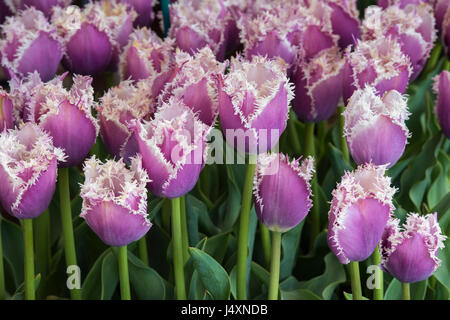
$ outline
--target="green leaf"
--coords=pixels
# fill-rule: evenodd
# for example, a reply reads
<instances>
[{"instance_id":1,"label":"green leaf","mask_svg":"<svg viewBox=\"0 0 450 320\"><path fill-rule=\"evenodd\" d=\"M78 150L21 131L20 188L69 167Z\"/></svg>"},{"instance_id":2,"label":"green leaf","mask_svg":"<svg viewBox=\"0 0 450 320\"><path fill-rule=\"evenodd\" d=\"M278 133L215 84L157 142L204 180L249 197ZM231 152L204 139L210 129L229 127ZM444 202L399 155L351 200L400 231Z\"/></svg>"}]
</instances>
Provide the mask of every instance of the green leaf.
<instances>
[{"instance_id":1,"label":"green leaf","mask_svg":"<svg viewBox=\"0 0 450 320\"><path fill-rule=\"evenodd\" d=\"M198 249L194 248L189 248L190 254L193 260L194 266L198 274L200 279L203 286L211 295L213 299L220 300L225 300L229 298L230 294L231 287L230 280L227 273L223 267L213 258L206 253Z\"/></svg>"},{"instance_id":2,"label":"green leaf","mask_svg":"<svg viewBox=\"0 0 450 320\"><path fill-rule=\"evenodd\" d=\"M111 249L109 248L99 256L94 264L90 270L87 276L82 285L82 293L83 299L90 299L97 300L101 298L102 294L102 284L101 286L102 278L102 265L104 257L111 253Z\"/></svg>"},{"instance_id":3,"label":"green leaf","mask_svg":"<svg viewBox=\"0 0 450 320\"><path fill-rule=\"evenodd\" d=\"M14 283L16 287L24 281L24 273L23 260L24 256L23 239L23 234L21 228L16 224L6 219L0 218L2 231L3 255L5 260L11 265L14 279Z\"/></svg>"},{"instance_id":4,"label":"green leaf","mask_svg":"<svg viewBox=\"0 0 450 320\"><path fill-rule=\"evenodd\" d=\"M101 291L100 300L110 300L114 293L116 288L119 281L118 266L118 262L114 254L110 250L102 260L101 275Z\"/></svg>"},{"instance_id":5,"label":"green leaf","mask_svg":"<svg viewBox=\"0 0 450 320\"><path fill-rule=\"evenodd\" d=\"M24 300L25 298L24 292L25 288L25 286L23 282L17 289L15 293L12 295L11 300ZM40 281L41 279L41 275L39 274L38 273L35 277L34 282L35 292L39 286Z\"/></svg>"},{"instance_id":6,"label":"green leaf","mask_svg":"<svg viewBox=\"0 0 450 320\"><path fill-rule=\"evenodd\" d=\"M282 259L280 263L280 280L283 280L291 275L297 259L296 260L300 239L301 234L304 224L304 220L294 228L290 230L282 235Z\"/></svg>"},{"instance_id":7,"label":"green leaf","mask_svg":"<svg viewBox=\"0 0 450 320\"><path fill-rule=\"evenodd\" d=\"M322 300L322 299L311 291L307 289L296 289L298 290L288 291L281 291L281 300Z\"/></svg>"},{"instance_id":8,"label":"green leaf","mask_svg":"<svg viewBox=\"0 0 450 320\"><path fill-rule=\"evenodd\" d=\"M386 300L402 300L402 286L401 282L394 278L391 282L386 290L384 298ZM410 288L411 300L424 300L427 288L427 280L426 280L414 283L411 283Z\"/></svg>"},{"instance_id":9,"label":"green leaf","mask_svg":"<svg viewBox=\"0 0 450 320\"><path fill-rule=\"evenodd\" d=\"M353 298L352 293L348 293L344 291L343 293L346 300L353 300ZM369 299L363 296L362 299L363 300L369 300Z\"/></svg>"},{"instance_id":10,"label":"green leaf","mask_svg":"<svg viewBox=\"0 0 450 320\"><path fill-rule=\"evenodd\" d=\"M444 248L439 250L438 254L438 258L441 259L441 264L439 268L435 271L434 276L437 280L441 283L449 290L450 290L450 239L447 239L444 243L445 247Z\"/></svg>"},{"instance_id":11,"label":"green leaf","mask_svg":"<svg viewBox=\"0 0 450 320\"><path fill-rule=\"evenodd\" d=\"M341 177L344 175L345 171L351 171L352 167L346 162L342 154L341 150L338 149L330 143L329 144L329 145L331 160L332 167L336 175L336 176Z\"/></svg>"}]
</instances>

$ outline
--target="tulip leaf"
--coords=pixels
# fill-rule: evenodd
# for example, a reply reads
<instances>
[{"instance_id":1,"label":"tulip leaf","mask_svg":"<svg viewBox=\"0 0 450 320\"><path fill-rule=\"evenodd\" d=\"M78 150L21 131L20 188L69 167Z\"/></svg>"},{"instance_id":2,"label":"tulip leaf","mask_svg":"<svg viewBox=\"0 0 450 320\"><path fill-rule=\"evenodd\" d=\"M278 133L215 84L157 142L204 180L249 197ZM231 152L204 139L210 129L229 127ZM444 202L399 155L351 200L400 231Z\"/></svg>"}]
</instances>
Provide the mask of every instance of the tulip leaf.
<instances>
[{"instance_id":1,"label":"tulip leaf","mask_svg":"<svg viewBox=\"0 0 450 320\"><path fill-rule=\"evenodd\" d=\"M24 255L23 238L23 234L20 226L8 220L4 219L0 217L1 221L0 227L2 228L1 233L2 237L3 249L3 255L5 260L7 260L11 267L14 277L14 282L15 286L17 286L24 281L24 272L23 259Z\"/></svg>"},{"instance_id":2,"label":"tulip leaf","mask_svg":"<svg viewBox=\"0 0 450 320\"><path fill-rule=\"evenodd\" d=\"M280 264L280 280L283 280L291 275L294 267L297 260L297 254L301 235L304 224L304 219L298 225L282 235L282 258Z\"/></svg>"},{"instance_id":3,"label":"tulip leaf","mask_svg":"<svg viewBox=\"0 0 450 320\"><path fill-rule=\"evenodd\" d=\"M101 273L101 291L100 300L110 300L114 293L117 286L119 280L118 269L118 262L116 258L110 249L109 251L102 260Z\"/></svg>"},{"instance_id":4,"label":"tulip leaf","mask_svg":"<svg viewBox=\"0 0 450 320\"><path fill-rule=\"evenodd\" d=\"M202 284L206 291L210 293L213 299L220 300L225 300L229 298L230 294L231 286L229 276L225 270L216 260L206 253L196 248L189 248L189 252L193 261L194 266L197 272Z\"/></svg>"},{"instance_id":5,"label":"tulip leaf","mask_svg":"<svg viewBox=\"0 0 450 320\"><path fill-rule=\"evenodd\" d=\"M394 278L393 278L385 292L384 299L387 300L402 300L402 285L400 281ZM427 279L419 282L413 283L410 284L410 296L411 300L424 300L426 292L427 286Z\"/></svg>"},{"instance_id":6,"label":"tulip leaf","mask_svg":"<svg viewBox=\"0 0 450 320\"><path fill-rule=\"evenodd\" d=\"M25 298L24 292L25 288L25 284L23 282L17 289L15 293L12 295L11 300L24 300ZM39 286L41 278L41 276L40 274L36 274L34 280L34 284L35 292Z\"/></svg>"},{"instance_id":7,"label":"tulip leaf","mask_svg":"<svg viewBox=\"0 0 450 320\"><path fill-rule=\"evenodd\" d=\"M102 280L102 266L104 257L111 253L111 249L109 248L99 256L90 270L82 285L82 293L83 299L100 299L102 295L102 288L101 284Z\"/></svg>"},{"instance_id":8,"label":"tulip leaf","mask_svg":"<svg viewBox=\"0 0 450 320\"><path fill-rule=\"evenodd\" d=\"M331 164L334 171L337 177L341 177L344 175L345 171L351 171L352 167L345 160L341 151L334 146L330 143L329 142L329 147L331 159Z\"/></svg>"},{"instance_id":9,"label":"tulip leaf","mask_svg":"<svg viewBox=\"0 0 450 320\"><path fill-rule=\"evenodd\" d=\"M280 299L283 300L324 300L311 291L307 289L296 289L298 290L288 291L283 291L282 289Z\"/></svg>"},{"instance_id":10,"label":"tulip leaf","mask_svg":"<svg viewBox=\"0 0 450 320\"><path fill-rule=\"evenodd\" d=\"M435 272L434 277L441 283L449 290L450 290L450 239L447 239L444 243L445 247L443 249L439 249L438 256L439 259L441 259L441 264Z\"/></svg>"},{"instance_id":11,"label":"tulip leaf","mask_svg":"<svg viewBox=\"0 0 450 320\"><path fill-rule=\"evenodd\" d=\"M344 291L343 294L346 300L353 300L353 298L352 293L348 293ZM362 295L362 300L369 300L369 299L363 296Z\"/></svg>"}]
</instances>

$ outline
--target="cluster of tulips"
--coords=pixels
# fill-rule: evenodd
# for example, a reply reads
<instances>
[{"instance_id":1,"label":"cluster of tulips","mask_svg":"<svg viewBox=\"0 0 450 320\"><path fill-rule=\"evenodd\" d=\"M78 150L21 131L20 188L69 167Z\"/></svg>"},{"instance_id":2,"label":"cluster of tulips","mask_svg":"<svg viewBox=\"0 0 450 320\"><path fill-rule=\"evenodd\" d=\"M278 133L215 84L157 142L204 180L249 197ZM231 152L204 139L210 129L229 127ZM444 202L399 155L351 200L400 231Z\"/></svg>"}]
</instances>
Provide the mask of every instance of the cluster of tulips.
<instances>
[{"instance_id":1,"label":"cluster of tulips","mask_svg":"<svg viewBox=\"0 0 450 320\"><path fill-rule=\"evenodd\" d=\"M310 233L313 240L319 232L320 220L316 204L316 195L314 126L338 114L343 156L350 164L350 154L358 168L345 173L334 190L328 218L328 246L342 264L350 264L353 299L363 299L357 264L373 255L379 266L378 276L388 272L404 284L404 296L408 297L408 284L428 278L441 265L437 255L446 238L442 233L435 213L424 214L409 213L403 226L395 216L393 198L396 191L387 172L402 156L410 134L406 122L410 115L404 94L410 82L419 77L439 36L445 49L450 45L450 1L381 1L365 10L362 22L354 0L289 1L179 0L168 6L167 1L161 1L161 21L168 36L162 38L148 27L155 17L152 0L99 0L78 7L67 0L39 1L0 1L0 61L10 89L0 90L0 198L3 209L22 222L25 248L25 271L24 292L27 299L35 298L32 220L46 213L58 183L66 265L77 265L73 232L68 168L82 165L85 180L81 185L82 206L80 215L105 244L119 248L120 291L123 299L131 299L127 265L127 245L144 238L152 226L148 216L147 191L158 197L170 199L175 292L178 299L186 298L184 274L182 197L193 189L210 156L210 135L219 124L227 143L248 157L239 221L236 284L236 299L247 299L249 223L252 204L261 223L272 232L269 299L278 299L281 243L282 234L297 226L307 215L311 216ZM296 117L306 125L303 157L296 158L276 151L279 138L287 127L289 117ZM450 139L450 73L445 70L435 78L436 114L444 134ZM106 82L105 74L111 74L116 84L104 92L94 89L95 81ZM95 152L99 135L111 158L102 163ZM72 289L72 299L81 298L81 290ZM239 143L238 131L244 133L244 143ZM376 297L382 297L382 289L376 289Z\"/></svg>"}]
</instances>

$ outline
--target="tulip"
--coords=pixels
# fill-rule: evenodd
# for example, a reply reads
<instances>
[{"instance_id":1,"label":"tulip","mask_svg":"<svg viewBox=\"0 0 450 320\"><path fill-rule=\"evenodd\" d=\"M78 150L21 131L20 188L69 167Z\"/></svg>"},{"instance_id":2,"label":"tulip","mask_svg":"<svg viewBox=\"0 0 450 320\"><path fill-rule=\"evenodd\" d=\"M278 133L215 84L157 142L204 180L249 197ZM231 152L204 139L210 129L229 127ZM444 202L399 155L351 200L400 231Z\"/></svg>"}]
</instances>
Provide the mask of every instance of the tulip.
<instances>
[{"instance_id":1,"label":"tulip","mask_svg":"<svg viewBox=\"0 0 450 320\"><path fill-rule=\"evenodd\" d=\"M15 17L8 17L2 28L3 39L0 39L1 64L10 76L23 78L30 72L37 71L42 79L46 81L50 80L55 74L63 55L63 46L61 38L57 35L56 30L46 19L43 13L33 8L29 8L21 11Z\"/></svg>"},{"instance_id":2,"label":"tulip","mask_svg":"<svg viewBox=\"0 0 450 320\"><path fill-rule=\"evenodd\" d=\"M68 91L63 87L61 78L56 78L50 82L42 85L35 88L28 107L29 121L37 123L40 127L51 135L55 146L63 149L67 156L67 161L59 166L62 167L70 167L79 164L86 156L95 142L99 129L97 121L91 114L91 109L94 103L93 98L93 90L91 86L92 78L85 76L74 75L74 83L71 89Z\"/></svg>"},{"instance_id":3,"label":"tulip","mask_svg":"<svg viewBox=\"0 0 450 320\"><path fill-rule=\"evenodd\" d=\"M213 53L209 47L204 47L193 56L178 50L175 56L175 66L176 72L173 79L167 83L163 92L160 97L164 102L171 97L176 97L197 114L199 119L208 126L214 126L218 115L218 93L215 80L217 76L223 75L226 64L217 61Z\"/></svg>"},{"instance_id":4,"label":"tulip","mask_svg":"<svg viewBox=\"0 0 450 320\"><path fill-rule=\"evenodd\" d=\"M168 37L164 41L160 38L152 31L145 28L134 30L130 36L130 40L121 53L119 70L121 74L121 79L124 80L130 79L136 81L150 78L153 82L152 91L155 98L159 95L166 82L172 78L174 73L173 62L173 51L172 53L173 41Z\"/></svg>"},{"instance_id":5,"label":"tulip","mask_svg":"<svg viewBox=\"0 0 450 320\"><path fill-rule=\"evenodd\" d=\"M449 50L450 44L450 9L448 10L447 10L442 23L442 32L441 36L442 38L442 42L444 46L447 57L447 58L450 57L450 48Z\"/></svg>"},{"instance_id":6,"label":"tulip","mask_svg":"<svg viewBox=\"0 0 450 320\"><path fill-rule=\"evenodd\" d=\"M365 12L365 18L363 22L363 40L370 40L391 36L399 42L403 52L409 57L412 68L412 73L410 81L412 81L419 75L425 64L434 45L436 37L435 21L431 5L424 3L417 5L408 5L401 9L397 6L391 6L383 10L379 7L375 6L368 7Z\"/></svg>"},{"instance_id":7,"label":"tulip","mask_svg":"<svg viewBox=\"0 0 450 320\"><path fill-rule=\"evenodd\" d=\"M327 5L332 8L330 19L332 26L333 33L339 36L338 43L339 47L343 49L352 44L354 44L355 40L360 38L361 31L360 29L359 12L357 8L355 0L328 0Z\"/></svg>"},{"instance_id":8,"label":"tulip","mask_svg":"<svg viewBox=\"0 0 450 320\"><path fill-rule=\"evenodd\" d=\"M434 84L433 89L437 96L436 108L436 112L439 123L444 134L450 140L450 106L449 102L450 84L450 72L445 70L438 75L434 79Z\"/></svg>"},{"instance_id":9,"label":"tulip","mask_svg":"<svg viewBox=\"0 0 450 320\"><path fill-rule=\"evenodd\" d=\"M128 126L131 120L136 119L140 120L143 119L149 120L155 111L155 103L150 94L149 85L149 81L140 81L135 85L130 81L123 81L116 87L112 88L101 98L97 108L100 124L100 134L105 145L109 153L117 158L123 157L127 163L129 158L137 153L137 143L133 136L131 131Z\"/></svg>"},{"instance_id":10,"label":"tulip","mask_svg":"<svg viewBox=\"0 0 450 320\"><path fill-rule=\"evenodd\" d=\"M4 129L10 129L14 128L14 124L15 122L13 110L14 110L13 103L11 98L7 92L5 92L0 86L0 132L4 131Z\"/></svg>"},{"instance_id":11,"label":"tulip","mask_svg":"<svg viewBox=\"0 0 450 320\"><path fill-rule=\"evenodd\" d=\"M281 59L271 60L256 55L250 62L239 58L231 60L230 72L224 76L218 76L219 106L219 111L222 129L228 143L242 152L253 154L267 152L276 144L281 134L285 130L288 116L289 104L293 97L293 92L286 75L286 65Z\"/></svg>"},{"instance_id":12,"label":"tulip","mask_svg":"<svg viewBox=\"0 0 450 320\"><path fill-rule=\"evenodd\" d=\"M397 5L398 7L403 9L405 7L410 4L417 5L423 3L430 3L430 1L428 0L378 0L377 2L378 6L382 7L384 9L388 8L386 7Z\"/></svg>"},{"instance_id":13,"label":"tulip","mask_svg":"<svg viewBox=\"0 0 450 320\"><path fill-rule=\"evenodd\" d=\"M27 8L28 7L33 7L40 11L44 13L45 17L50 18L52 14L53 10L52 12L53 7L57 6L63 8L68 6L71 4L71 0L14 0L16 9L22 10Z\"/></svg>"},{"instance_id":14,"label":"tulip","mask_svg":"<svg viewBox=\"0 0 450 320\"><path fill-rule=\"evenodd\" d=\"M444 248L444 242L446 238L441 232L436 213L421 216L416 213L409 213L402 228L400 228L398 219L391 218L383 234L380 246L381 261L380 265L383 270L391 274L401 282L406 283L411 283L424 280L433 274L440 264L440 260L437 256L439 250Z\"/></svg>"},{"instance_id":15,"label":"tulip","mask_svg":"<svg viewBox=\"0 0 450 320\"><path fill-rule=\"evenodd\" d=\"M154 18L153 7L156 3L156 1L150 0L125 0L124 2L128 4L130 6L135 10L137 14L137 18L135 20L133 24L134 27L142 27L149 26L153 20Z\"/></svg>"},{"instance_id":16,"label":"tulip","mask_svg":"<svg viewBox=\"0 0 450 320\"><path fill-rule=\"evenodd\" d=\"M374 88L367 86L366 88L355 91L349 101L346 109L343 114L345 119L344 133L351 155L357 164L362 164L371 162L377 165L387 165L388 168L395 164L404 152L405 146L410 135L405 123L409 116L406 100L400 93L394 90L388 91L381 97L377 96Z\"/></svg>"},{"instance_id":17,"label":"tulip","mask_svg":"<svg viewBox=\"0 0 450 320\"><path fill-rule=\"evenodd\" d=\"M440 31L442 32L442 24L448 8L450 4L450 0L436 0L434 6L434 14L436 22L436 28Z\"/></svg>"},{"instance_id":18,"label":"tulip","mask_svg":"<svg viewBox=\"0 0 450 320\"><path fill-rule=\"evenodd\" d=\"M355 90L364 88L367 84L373 87L381 97L386 91L395 90L403 94L406 90L411 72L411 68L409 58L403 53L399 44L395 39L382 37L374 40L366 41L359 41L356 46L354 51L347 53L346 62L348 65L349 70L344 81L344 100L346 103Z\"/></svg>"},{"instance_id":19,"label":"tulip","mask_svg":"<svg viewBox=\"0 0 450 320\"><path fill-rule=\"evenodd\" d=\"M92 75L97 74L105 70L109 67L114 68L118 61L118 56L120 51L128 42L129 35L132 31L132 23L136 16L136 12L123 3L107 0L96 2L90 2L82 9L76 6L70 6L63 9L55 6L52 22L56 27L65 44L66 51L65 56L65 63L70 71L77 74Z\"/></svg>"}]
</instances>

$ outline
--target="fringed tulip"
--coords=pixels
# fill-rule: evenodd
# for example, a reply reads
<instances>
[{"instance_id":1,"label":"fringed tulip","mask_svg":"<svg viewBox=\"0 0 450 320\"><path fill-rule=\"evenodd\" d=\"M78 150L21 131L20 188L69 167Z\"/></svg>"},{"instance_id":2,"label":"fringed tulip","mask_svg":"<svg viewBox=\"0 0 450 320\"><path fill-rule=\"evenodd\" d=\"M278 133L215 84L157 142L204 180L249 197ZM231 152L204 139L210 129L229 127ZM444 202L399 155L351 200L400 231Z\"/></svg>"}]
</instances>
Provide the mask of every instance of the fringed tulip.
<instances>
[{"instance_id":1,"label":"fringed tulip","mask_svg":"<svg viewBox=\"0 0 450 320\"><path fill-rule=\"evenodd\" d=\"M130 125L134 132L138 145L139 154L142 155L143 167L148 171L150 180L149 185L150 191L157 196L171 198L177 198L189 192L195 185L205 162L206 146L206 137L210 129L195 117L194 112L179 100L173 97L167 103L163 103L155 114L154 119L148 122L133 121Z\"/></svg>"},{"instance_id":2,"label":"fringed tulip","mask_svg":"<svg viewBox=\"0 0 450 320\"><path fill-rule=\"evenodd\" d=\"M441 232L436 213L422 216L416 213L410 213L407 217L402 229L399 225L399 220L391 218L383 234L380 249L381 261L380 265L383 270L391 274L400 281L404 283L411 283L424 280L433 274L441 262L437 256L439 249L444 249L444 240L447 238Z\"/></svg>"},{"instance_id":3,"label":"fringed tulip","mask_svg":"<svg viewBox=\"0 0 450 320\"><path fill-rule=\"evenodd\" d=\"M23 125L20 129L4 131L0 134L0 179L2 182L0 185L0 200L3 207L10 214L19 219L30 219L35 218L42 214L48 207L55 191L57 171L57 161L64 161L65 157L63 151L53 146L51 137L37 126L30 123Z\"/></svg>"},{"instance_id":4,"label":"fringed tulip","mask_svg":"<svg viewBox=\"0 0 450 320\"><path fill-rule=\"evenodd\" d=\"M388 168L395 164L404 151L407 140L410 135L405 123L409 115L406 100L400 93L394 90L386 92L381 98L377 95L374 88L370 87L364 89L355 91L349 101L344 114L345 121L344 132L351 155L357 164L362 164L371 162L377 165L387 165Z\"/></svg>"},{"instance_id":5,"label":"fringed tulip","mask_svg":"<svg viewBox=\"0 0 450 320\"><path fill-rule=\"evenodd\" d=\"M397 6L391 6L383 10L379 7L375 6L368 7L365 12L365 18L363 22L363 40L371 40L386 37L392 37L400 43L402 50L409 58L412 66L412 73L410 81L412 81L419 75L425 64L434 45L436 37L435 21L431 5L423 3L419 5L408 5L402 9Z\"/></svg>"},{"instance_id":6,"label":"fringed tulip","mask_svg":"<svg viewBox=\"0 0 450 320\"><path fill-rule=\"evenodd\" d=\"M292 77L295 86L294 99L292 105L295 112L300 120L307 122L319 122L327 119L334 114L342 95L342 86L345 61L336 47L322 52L309 61L300 58L296 64L296 68Z\"/></svg>"},{"instance_id":7,"label":"fringed tulip","mask_svg":"<svg viewBox=\"0 0 450 320\"><path fill-rule=\"evenodd\" d=\"M376 166L372 164L366 164L359 167L353 172L346 172L341 181L332 193L333 196L329 213L328 242L329 247L342 264L346 264L352 261L362 261L368 258L372 254L380 240L387 223L394 208L392 201L393 194L395 193L396 189L390 186L391 181L389 177L385 176L386 166Z\"/></svg>"},{"instance_id":8,"label":"fringed tulip","mask_svg":"<svg viewBox=\"0 0 450 320\"><path fill-rule=\"evenodd\" d=\"M181 51L177 51L175 58L175 65L176 73L172 81L168 83L160 97L162 101L166 101L172 96L177 98L194 111L202 122L209 126L215 125L218 114L218 97L217 86L215 80L217 76L223 75L226 65L217 61L209 46L201 49L193 56Z\"/></svg>"},{"instance_id":9,"label":"fringed tulip","mask_svg":"<svg viewBox=\"0 0 450 320\"><path fill-rule=\"evenodd\" d=\"M14 110L13 102L11 98L7 92L5 92L0 86L0 132L4 131L4 129L10 129L14 128L15 123Z\"/></svg>"},{"instance_id":10,"label":"fringed tulip","mask_svg":"<svg viewBox=\"0 0 450 320\"><path fill-rule=\"evenodd\" d=\"M290 102L293 97L293 91L286 75L286 65L281 59L273 60L257 56L250 61L239 59L232 59L230 71L225 76L218 79L219 102L219 112L222 129L228 143L242 152L253 154L268 152L278 141L280 136L286 127Z\"/></svg>"},{"instance_id":11,"label":"fringed tulip","mask_svg":"<svg viewBox=\"0 0 450 320\"><path fill-rule=\"evenodd\" d=\"M150 93L148 80L142 80L135 85L130 81L123 81L116 87L112 88L101 98L97 108L100 125L100 134L105 145L109 153L117 158L122 157L127 163L129 157L134 156L137 152L137 143L128 127L128 123L134 119L142 120L140 119L150 120L155 112L155 102Z\"/></svg>"},{"instance_id":12,"label":"fringed tulip","mask_svg":"<svg viewBox=\"0 0 450 320\"><path fill-rule=\"evenodd\" d=\"M436 111L437 117L442 130L445 136L450 140L450 72L445 70L439 75L434 78L434 84L433 88L435 93L437 94Z\"/></svg>"},{"instance_id":13,"label":"fringed tulip","mask_svg":"<svg viewBox=\"0 0 450 320\"><path fill-rule=\"evenodd\" d=\"M441 33L442 31L442 24L447 11L450 6L450 0L436 0L434 4L434 14L436 22L436 27Z\"/></svg>"},{"instance_id":14,"label":"fringed tulip","mask_svg":"<svg viewBox=\"0 0 450 320\"><path fill-rule=\"evenodd\" d=\"M80 216L85 219L90 228L96 233L105 244L118 247L127 245L139 239L145 235L152 225L148 218L147 211L147 194L146 185L149 181L147 173L142 167L141 157L133 158L129 170L122 161L107 160L104 164L93 156L84 163L84 169L85 181L81 186L80 194L83 202Z\"/></svg>"},{"instance_id":15,"label":"fringed tulip","mask_svg":"<svg viewBox=\"0 0 450 320\"><path fill-rule=\"evenodd\" d=\"M354 51L347 54L346 61L348 65L349 71L343 82L344 87L343 92L344 101L347 102L355 90L364 88L367 85L373 86L380 96L390 90L396 90L403 94L406 90L411 72L412 72L409 59L403 52L398 42L393 39L384 37L369 41L359 41L356 46Z\"/></svg>"},{"instance_id":16,"label":"fringed tulip","mask_svg":"<svg viewBox=\"0 0 450 320\"><path fill-rule=\"evenodd\" d=\"M312 206L310 181L314 170L314 161L312 157L308 157L300 163L300 159L290 161L288 157L282 154L263 154L258 156L258 162L256 168L254 179L254 186L255 208L259 219L269 230L279 232L285 232L294 227L302 221L308 213Z\"/></svg>"},{"instance_id":17,"label":"fringed tulip","mask_svg":"<svg viewBox=\"0 0 450 320\"><path fill-rule=\"evenodd\" d=\"M450 9L448 9L445 14L444 19L442 23L442 32L441 36L442 38L442 42L444 46L447 57L447 60L450 56Z\"/></svg>"},{"instance_id":18,"label":"fringed tulip","mask_svg":"<svg viewBox=\"0 0 450 320\"><path fill-rule=\"evenodd\" d=\"M150 78L154 83L153 93L155 98L159 94L166 82L171 79L174 72L173 67L173 40L167 37L164 41L160 38L152 31L145 28L135 30L131 35L127 46L125 46L120 56L120 63L119 70L121 74L121 79L124 80L130 79L135 81Z\"/></svg>"},{"instance_id":19,"label":"fringed tulip","mask_svg":"<svg viewBox=\"0 0 450 320\"><path fill-rule=\"evenodd\" d=\"M395 5L403 9L406 6L410 4L417 5L421 3L429 3L432 1L428 0L378 0L377 2L378 6L383 7L381 8L385 9L390 6L394 6Z\"/></svg>"},{"instance_id":20,"label":"fringed tulip","mask_svg":"<svg viewBox=\"0 0 450 320\"><path fill-rule=\"evenodd\" d=\"M135 10L137 14L137 18L135 19L133 23L134 27L142 27L149 26L153 20L154 18L153 6L155 5L156 1L152 0L124 0L123 2L128 4L130 6Z\"/></svg>"},{"instance_id":21,"label":"fringed tulip","mask_svg":"<svg viewBox=\"0 0 450 320\"><path fill-rule=\"evenodd\" d=\"M94 75L103 71L109 67L114 69L119 60L118 56L121 49L128 43L128 39L133 28L132 23L136 16L136 12L130 9L126 4L115 1L90 2L82 9L76 6L70 6L64 9L55 7L52 22L57 28L59 35L63 38L66 50L65 59L65 63L70 71L74 73L86 75Z\"/></svg>"},{"instance_id":22,"label":"fringed tulip","mask_svg":"<svg viewBox=\"0 0 450 320\"><path fill-rule=\"evenodd\" d=\"M63 149L68 158L66 162L62 163L60 167L70 167L81 163L88 153L95 142L99 129L97 121L92 115L91 110L94 104L93 97L93 89L91 86L92 78L85 76L74 75L72 88L68 91L63 87L61 78L57 78L52 81L41 86L36 87L30 100L29 109L29 121L37 123L40 127L51 135L55 146Z\"/></svg>"},{"instance_id":23,"label":"fringed tulip","mask_svg":"<svg viewBox=\"0 0 450 320\"><path fill-rule=\"evenodd\" d=\"M50 18L53 12L53 7L57 6L62 8L66 7L70 5L72 1L70 0L13 0L11 1L15 3L15 8L21 10L25 9L28 7L33 7L40 11L42 11L47 18Z\"/></svg>"},{"instance_id":24,"label":"fringed tulip","mask_svg":"<svg viewBox=\"0 0 450 320\"><path fill-rule=\"evenodd\" d=\"M50 80L55 74L63 55L63 45L62 40L57 34L55 27L48 22L43 13L33 8L29 8L12 17L8 17L2 29L3 39L0 39L0 47L1 63L7 74L21 78L25 77L30 72L37 71L42 79L46 81Z\"/></svg>"},{"instance_id":25,"label":"fringed tulip","mask_svg":"<svg viewBox=\"0 0 450 320\"><path fill-rule=\"evenodd\" d=\"M359 17L359 12L356 4L356 0L328 0L327 5L331 8L330 19L332 26L333 33L339 36L338 45L343 49L350 45L355 43L356 40L360 38L361 33Z\"/></svg>"}]
</instances>

